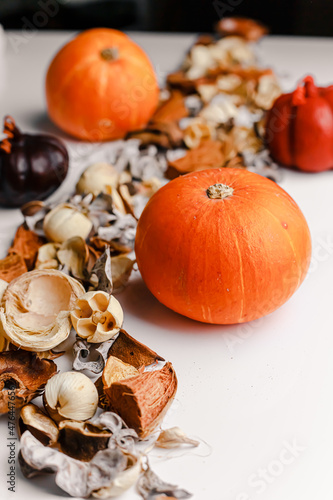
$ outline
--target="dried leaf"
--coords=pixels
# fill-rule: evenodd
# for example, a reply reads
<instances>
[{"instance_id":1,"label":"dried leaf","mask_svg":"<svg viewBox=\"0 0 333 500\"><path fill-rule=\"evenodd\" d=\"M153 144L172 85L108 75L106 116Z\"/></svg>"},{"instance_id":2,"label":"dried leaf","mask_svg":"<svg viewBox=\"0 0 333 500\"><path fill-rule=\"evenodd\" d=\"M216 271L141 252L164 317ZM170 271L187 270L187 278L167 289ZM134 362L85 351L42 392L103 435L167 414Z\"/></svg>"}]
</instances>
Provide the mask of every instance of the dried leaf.
<instances>
[{"instance_id":1,"label":"dried leaf","mask_svg":"<svg viewBox=\"0 0 333 500\"><path fill-rule=\"evenodd\" d=\"M181 92L174 90L171 94L168 100L164 101L158 108L154 114L152 118L152 122L159 122L166 123L178 121L183 118L188 116L188 110L185 105L183 96Z\"/></svg>"},{"instance_id":2,"label":"dried leaf","mask_svg":"<svg viewBox=\"0 0 333 500\"><path fill-rule=\"evenodd\" d=\"M155 444L156 447L164 448L168 449L177 448L184 444L192 446L199 446L199 441L189 438L186 435L179 427L175 427L168 429L162 430Z\"/></svg>"},{"instance_id":3,"label":"dried leaf","mask_svg":"<svg viewBox=\"0 0 333 500\"><path fill-rule=\"evenodd\" d=\"M132 272L135 261L126 256L122 255L111 257L111 271L113 287L113 293L118 293L123 290L127 283L129 279Z\"/></svg>"},{"instance_id":4,"label":"dried leaf","mask_svg":"<svg viewBox=\"0 0 333 500\"><path fill-rule=\"evenodd\" d=\"M20 255L14 253L10 253L9 255L0 261L0 279L1 279L9 283L14 279L20 276L28 271L24 258Z\"/></svg>"},{"instance_id":5,"label":"dried leaf","mask_svg":"<svg viewBox=\"0 0 333 500\"><path fill-rule=\"evenodd\" d=\"M148 466L144 473L141 475L137 484L137 490L144 500L152 500L173 499L186 499L192 497L192 494L191 494L185 490L181 489L174 485L167 483L162 480L153 472L149 466Z\"/></svg>"},{"instance_id":6,"label":"dried leaf","mask_svg":"<svg viewBox=\"0 0 333 500\"><path fill-rule=\"evenodd\" d=\"M8 253L9 254L13 253L21 256L24 260L26 264L28 270L32 270L37 256L38 250L45 242L45 240L32 231L28 229L23 225L22 225L17 229L12 246L9 248Z\"/></svg>"},{"instance_id":7,"label":"dried leaf","mask_svg":"<svg viewBox=\"0 0 333 500\"><path fill-rule=\"evenodd\" d=\"M82 237L77 236L69 239L62 243L60 247L57 252L57 258L61 265L65 266L69 271L70 275L78 279L84 280L88 280L87 264L89 257L89 251L88 247Z\"/></svg>"},{"instance_id":8,"label":"dried leaf","mask_svg":"<svg viewBox=\"0 0 333 500\"><path fill-rule=\"evenodd\" d=\"M111 267L111 260L110 249L108 246L101 256L96 262L91 272L90 279L95 275L98 281L94 288L111 294L113 290L112 274Z\"/></svg>"},{"instance_id":9,"label":"dried leaf","mask_svg":"<svg viewBox=\"0 0 333 500\"><path fill-rule=\"evenodd\" d=\"M83 370L88 370L96 374L101 373L104 368L105 364L108 354L109 349L114 341L114 338L111 339L100 344L92 344L78 337L76 341L73 345L73 355L74 353L73 369L78 371Z\"/></svg>"},{"instance_id":10,"label":"dried leaf","mask_svg":"<svg viewBox=\"0 0 333 500\"><path fill-rule=\"evenodd\" d=\"M166 174L166 178L172 179L180 175L210 168L219 168L224 166L225 162L225 157L223 153L223 147L220 141L205 140L196 148L189 150L185 156L173 161L169 161L169 165Z\"/></svg>"},{"instance_id":11,"label":"dried leaf","mask_svg":"<svg viewBox=\"0 0 333 500\"><path fill-rule=\"evenodd\" d=\"M126 363L130 364L138 369L143 366L147 366L158 361L164 361L164 359L155 352L145 345L129 335L126 331L121 329L117 338L111 346L108 355L116 357Z\"/></svg>"}]
</instances>

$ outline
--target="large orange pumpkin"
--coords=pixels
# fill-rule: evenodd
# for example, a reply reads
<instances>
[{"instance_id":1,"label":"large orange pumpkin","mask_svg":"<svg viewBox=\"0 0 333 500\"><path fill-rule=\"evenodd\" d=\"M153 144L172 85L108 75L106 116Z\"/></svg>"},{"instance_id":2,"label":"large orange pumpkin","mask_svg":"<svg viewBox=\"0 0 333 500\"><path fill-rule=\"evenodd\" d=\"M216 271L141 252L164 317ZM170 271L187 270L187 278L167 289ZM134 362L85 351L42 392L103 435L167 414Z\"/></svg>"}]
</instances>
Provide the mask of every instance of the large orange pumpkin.
<instances>
[{"instance_id":1,"label":"large orange pumpkin","mask_svg":"<svg viewBox=\"0 0 333 500\"><path fill-rule=\"evenodd\" d=\"M310 263L311 249L310 233L304 216L295 202L283 189L270 180L245 170L227 168L200 171L177 178L160 189L149 201L142 214L138 224L135 248L138 267L147 286L160 302L178 313L199 321L218 324L230 324L250 321L272 312L288 300L303 281Z\"/></svg>"},{"instance_id":2,"label":"large orange pumpkin","mask_svg":"<svg viewBox=\"0 0 333 500\"><path fill-rule=\"evenodd\" d=\"M143 127L149 120L157 107L159 91L155 73L146 53L126 35L116 30L101 28L97 28L83 32L63 47L54 58L48 70L46 80L46 96L49 115L53 122L66 132L78 138L91 141L109 140L123 137L127 132Z\"/></svg>"}]
</instances>

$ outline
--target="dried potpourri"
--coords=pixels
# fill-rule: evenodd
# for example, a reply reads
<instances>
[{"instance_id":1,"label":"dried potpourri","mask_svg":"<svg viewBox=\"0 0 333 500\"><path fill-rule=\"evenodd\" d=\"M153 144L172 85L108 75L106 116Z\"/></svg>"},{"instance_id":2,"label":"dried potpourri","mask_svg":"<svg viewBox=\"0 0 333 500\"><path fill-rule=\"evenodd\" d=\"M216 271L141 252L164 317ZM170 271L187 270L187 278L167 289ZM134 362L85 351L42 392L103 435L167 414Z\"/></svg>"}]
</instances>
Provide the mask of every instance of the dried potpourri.
<instances>
[{"instance_id":1,"label":"dried potpourri","mask_svg":"<svg viewBox=\"0 0 333 500\"><path fill-rule=\"evenodd\" d=\"M23 406L19 422L21 437L20 465L25 476L32 477L40 473L54 473L57 485L72 496L104 498L122 493L139 479L137 489L142 498L187 498L191 496L187 491L162 481L152 472L147 460L147 453L156 442L156 447L170 449L180 446L198 446L198 442L188 437L177 427L156 432L177 391L177 378L172 364L121 329L124 313L114 294L125 286L133 269L133 250L137 221L148 200L169 178L208 167L231 166L250 169L278 181L279 173L263 144L263 123L265 112L281 91L272 70L259 68L250 40L258 39L264 32L258 25L237 20L236 25L224 22L218 28L223 38L201 37L188 53L180 70L167 78L167 89L161 92L160 104L146 129L131 133L127 140L104 145L87 153L85 160L88 166L76 183L76 194L59 203L30 202L23 206L24 223L18 230L7 256L0 263L1 316L0 343L1 356L13 360L9 378L15 382L18 406ZM78 335L72 342L74 371L55 374L56 366L52 360L64 353L52 350L68 336L72 325ZM27 378L32 364L44 368L32 386ZM44 391L44 410L28 402ZM3 382L2 396L6 399L7 374ZM21 295L17 283L25 289L28 302ZM73 166L82 164L82 158L73 158ZM38 309L39 302L45 305L42 312ZM90 379L99 376L94 385ZM18 376L16 366L21 366Z\"/></svg>"}]
</instances>

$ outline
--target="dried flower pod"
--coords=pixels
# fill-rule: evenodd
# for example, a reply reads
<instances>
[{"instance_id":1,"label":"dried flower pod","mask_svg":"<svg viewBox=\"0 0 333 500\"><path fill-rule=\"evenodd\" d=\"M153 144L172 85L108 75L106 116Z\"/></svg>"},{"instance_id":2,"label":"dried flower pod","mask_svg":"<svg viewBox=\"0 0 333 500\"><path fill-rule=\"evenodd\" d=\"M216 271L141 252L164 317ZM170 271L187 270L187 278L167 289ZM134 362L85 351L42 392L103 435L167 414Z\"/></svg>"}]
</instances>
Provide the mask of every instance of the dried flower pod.
<instances>
[{"instance_id":1,"label":"dried flower pod","mask_svg":"<svg viewBox=\"0 0 333 500\"><path fill-rule=\"evenodd\" d=\"M30 401L37 396L46 383L49 378L56 372L57 368L54 362L50 360L40 359L35 355L26 351L21 350L2 352L0 355L0 413L8 413L10 400L15 407L19 408Z\"/></svg>"},{"instance_id":2,"label":"dried flower pod","mask_svg":"<svg viewBox=\"0 0 333 500\"><path fill-rule=\"evenodd\" d=\"M36 406L33 404L28 404L23 407L20 412L19 424L20 436L28 429L32 434L34 436L45 445L54 445L58 439L59 431L57 426L52 419L43 412Z\"/></svg>"},{"instance_id":3,"label":"dried flower pod","mask_svg":"<svg viewBox=\"0 0 333 500\"><path fill-rule=\"evenodd\" d=\"M64 420L59 423L59 439L58 441L61 446L61 450L69 456L82 461L90 461L96 454L99 451L107 448L108 442L112 433L95 426L88 422L81 422L68 420Z\"/></svg>"},{"instance_id":4,"label":"dried flower pod","mask_svg":"<svg viewBox=\"0 0 333 500\"><path fill-rule=\"evenodd\" d=\"M58 345L68 337L71 329L70 312L73 308L78 297L84 294L85 290L78 281L57 270L35 270L24 274L11 282L6 289L1 300L0 319L5 336L15 345L26 350L39 352L48 350Z\"/></svg>"},{"instance_id":5,"label":"dried flower pod","mask_svg":"<svg viewBox=\"0 0 333 500\"><path fill-rule=\"evenodd\" d=\"M59 262L57 256L57 252L61 245L57 243L46 243L39 248L35 265L35 269L59 269Z\"/></svg>"},{"instance_id":6,"label":"dried flower pod","mask_svg":"<svg viewBox=\"0 0 333 500\"><path fill-rule=\"evenodd\" d=\"M10 116L5 116L4 132L7 136L0 144L0 204L9 207L17 207L35 199L44 199L56 190L67 174L69 157L66 147L58 138L48 135L37 134L33 135L23 133L16 127L15 122Z\"/></svg>"},{"instance_id":7,"label":"dried flower pod","mask_svg":"<svg viewBox=\"0 0 333 500\"><path fill-rule=\"evenodd\" d=\"M26 228L23 224L17 229L12 246L9 248L8 253L9 254L13 253L21 256L24 260L26 264L28 270L31 270L34 266L37 255L39 249L46 241L40 237L36 233Z\"/></svg>"},{"instance_id":8,"label":"dried flower pod","mask_svg":"<svg viewBox=\"0 0 333 500\"><path fill-rule=\"evenodd\" d=\"M76 236L63 242L57 251L56 256L60 264L66 267L71 275L78 279L84 280L88 279L89 274L87 270L87 265L89 258L89 250L87 245L84 240L80 236Z\"/></svg>"},{"instance_id":9,"label":"dried flower pod","mask_svg":"<svg viewBox=\"0 0 333 500\"><path fill-rule=\"evenodd\" d=\"M147 366L158 361L164 361L164 359L148 347L129 335L125 330L120 330L118 337L111 346L109 352L109 356L113 356L121 360L125 363L131 364L133 366L138 369L143 366Z\"/></svg>"},{"instance_id":10,"label":"dried flower pod","mask_svg":"<svg viewBox=\"0 0 333 500\"><path fill-rule=\"evenodd\" d=\"M116 298L103 291L98 290L86 293L77 300L75 307L71 313L71 318L74 328L79 336L85 339L89 342L98 343L108 340L115 336L119 331L123 323L123 311L120 304Z\"/></svg>"},{"instance_id":11,"label":"dried flower pod","mask_svg":"<svg viewBox=\"0 0 333 500\"><path fill-rule=\"evenodd\" d=\"M69 419L81 421L89 419L95 414L98 403L98 393L96 388L92 381L85 375L78 372L71 371L56 374L49 380L45 387L44 396L44 405L51 418L58 422L62 420Z\"/></svg>"},{"instance_id":12,"label":"dried flower pod","mask_svg":"<svg viewBox=\"0 0 333 500\"><path fill-rule=\"evenodd\" d=\"M76 186L77 193L84 194L91 193L95 196L102 192L109 193L112 187L116 189L118 187L119 173L114 166L105 162L100 162L93 164L86 168L83 173L82 173Z\"/></svg>"},{"instance_id":13,"label":"dried flower pod","mask_svg":"<svg viewBox=\"0 0 333 500\"><path fill-rule=\"evenodd\" d=\"M57 206L47 213L44 219L43 226L44 232L48 240L57 243L62 243L72 237L78 236L85 240L88 236L93 226L91 220L74 206L68 203L64 203Z\"/></svg>"},{"instance_id":14,"label":"dried flower pod","mask_svg":"<svg viewBox=\"0 0 333 500\"><path fill-rule=\"evenodd\" d=\"M110 409L119 415L126 423L129 427L134 429L140 437L148 436L157 426L161 422L175 395L177 388L177 380L175 372L170 362L167 362L163 368L158 370L145 372L133 377L115 382L108 388L103 389L110 403Z\"/></svg>"}]
</instances>

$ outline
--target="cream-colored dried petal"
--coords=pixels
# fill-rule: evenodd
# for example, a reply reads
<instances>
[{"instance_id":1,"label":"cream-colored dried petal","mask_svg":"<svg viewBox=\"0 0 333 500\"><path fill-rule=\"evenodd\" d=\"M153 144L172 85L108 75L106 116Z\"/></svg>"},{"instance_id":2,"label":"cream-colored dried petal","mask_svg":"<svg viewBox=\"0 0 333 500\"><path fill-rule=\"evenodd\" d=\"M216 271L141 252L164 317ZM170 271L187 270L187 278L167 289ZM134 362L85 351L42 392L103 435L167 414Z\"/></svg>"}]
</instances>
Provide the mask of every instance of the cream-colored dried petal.
<instances>
[{"instance_id":1,"label":"cream-colored dried petal","mask_svg":"<svg viewBox=\"0 0 333 500\"><path fill-rule=\"evenodd\" d=\"M61 204L54 208L45 216L43 224L44 232L48 240L53 242L62 243L75 236L79 236L84 240L88 237L93 225L90 219L75 207L69 204Z\"/></svg>"},{"instance_id":2,"label":"cream-colored dried petal","mask_svg":"<svg viewBox=\"0 0 333 500\"><path fill-rule=\"evenodd\" d=\"M263 75L259 80L257 88L255 94L254 92L253 100L256 105L261 108L267 110L271 108L275 100L279 97L281 93L281 89L275 76L276 75Z\"/></svg>"},{"instance_id":3,"label":"cream-colored dried petal","mask_svg":"<svg viewBox=\"0 0 333 500\"><path fill-rule=\"evenodd\" d=\"M36 267L43 263L53 260L57 260L57 252L60 246L58 243L54 243L50 242L43 245L38 249L38 252L36 262Z\"/></svg>"},{"instance_id":4,"label":"cream-colored dried petal","mask_svg":"<svg viewBox=\"0 0 333 500\"><path fill-rule=\"evenodd\" d=\"M68 337L71 329L70 312L74 307L77 300L85 291L82 285L76 280L57 270L35 270L24 274L12 281L8 286L3 296L1 304L0 317L4 335L14 344L26 350L39 352L51 349L58 345Z\"/></svg>"},{"instance_id":5,"label":"cream-colored dried petal","mask_svg":"<svg viewBox=\"0 0 333 500\"><path fill-rule=\"evenodd\" d=\"M98 392L93 382L85 375L79 372L70 371L66 372L58 373L49 379L45 387L44 398L44 403L47 410L51 417L57 421L64 419L68 419L82 421L89 419L95 414L98 403Z\"/></svg>"},{"instance_id":6,"label":"cream-colored dried petal","mask_svg":"<svg viewBox=\"0 0 333 500\"><path fill-rule=\"evenodd\" d=\"M216 102L212 102L203 108L199 114L199 116L208 122L215 124L222 124L227 122L231 119L237 116L238 111L236 106L230 100L227 95L226 98L220 100Z\"/></svg>"},{"instance_id":7,"label":"cream-colored dried petal","mask_svg":"<svg viewBox=\"0 0 333 500\"><path fill-rule=\"evenodd\" d=\"M102 342L110 339L118 333L123 323L123 311L120 304L115 297L111 296L105 292L98 290L96 291L88 292L81 297L77 302L75 307L71 314L71 318L73 326L79 336L85 339L89 342L96 343Z\"/></svg>"},{"instance_id":8,"label":"cream-colored dried petal","mask_svg":"<svg viewBox=\"0 0 333 500\"><path fill-rule=\"evenodd\" d=\"M79 279L86 279L86 266L89 256L89 251L87 246L84 240L80 237L76 236L65 241L60 247L57 253L57 257L61 265L65 265L69 269L73 276Z\"/></svg>"},{"instance_id":9,"label":"cream-colored dried petal","mask_svg":"<svg viewBox=\"0 0 333 500\"><path fill-rule=\"evenodd\" d=\"M196 148L200 145L201 141L207 139L215 139L216 135L215 128L211 125L205 122L199 118L193 118L189 124L184 131L184 141L187 147L191 149Z\"/></svg>"},{"instance_id":10,"label":"cream-colored dried petal","mask_svg":"<svg viewBox=\"0 0 333 500\"><path fill-rule=\"evenodd\" d=\"M201 84L197 86L197 90L200 96L204 103L208 104L212 99L218 92L218 89L216 84Z\"/></svg>"},{"instance_id":11,"label":"cream-colored dried petal","mask_svg":"<svg viewBox=\"0 0 333 500\"><path fill-rule=\"evenodd\" d=\"M193 446L197 446L200 444L199 441L190 438L178 427L175 427L161 431L160 435L155 443L156 448L157 447L169 449L180 447L181 445L185 444Z\"/></svg>"},{"instance_id":12,"label":"cream-colored dried petal","mask_svg":"<svg viewBox=\"0 0 333 500\"><path fill-rule=\"evenodd\" d=\"M108 189L110 186L116 189L118 186L119 178L119 174L114 166L105 162L99 162L90 166L82 173L80 178L76 186L76 191L81 194L86 194L91 193L95 196L101 193L108 193Z\"/></svg>"},{"instance_id":13,"label":"cream-colored dried petal","mask_svg":"<svg viewBox=\"0 0 333 500\"><path fill-rule=\"evenodd\" d=\"M137 457L134 455L128 455L128 461L126 470L119 472L115 478L112 482L108 487L104 487L100 489L93 492L92 495L93 497L102 499L116 497L120 495L135 484L142 470L142 457Z\"/></svg>"},{"instance_id":14,"label":"cream-colored dried petal","mask_svg":"<svg viewBox=\"0 0 333 500\"><path fill-rule=\"evenodd\" d=\"M115 382L138 375L140 372L133 366L129 364L122 361L114 356L109 356L105 365L102 376L102 380L104 388L108 388Z\"/></svg>"}]
</instances>

